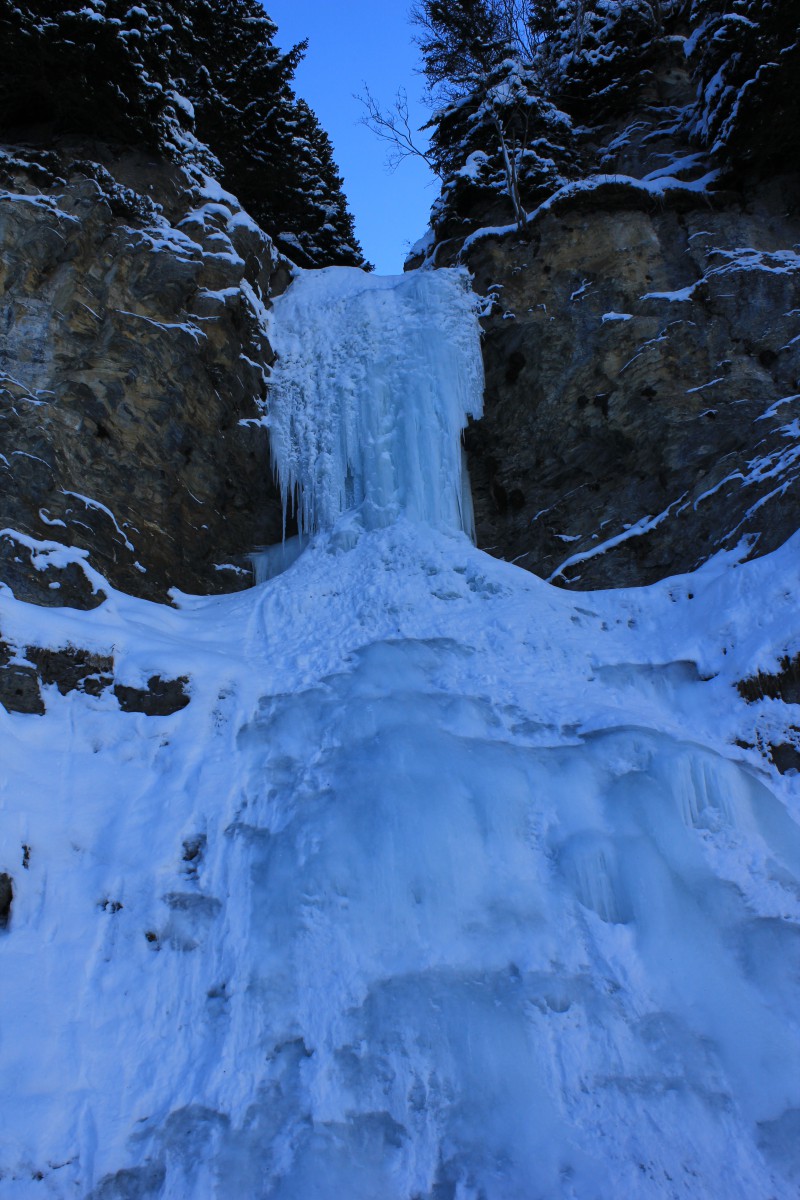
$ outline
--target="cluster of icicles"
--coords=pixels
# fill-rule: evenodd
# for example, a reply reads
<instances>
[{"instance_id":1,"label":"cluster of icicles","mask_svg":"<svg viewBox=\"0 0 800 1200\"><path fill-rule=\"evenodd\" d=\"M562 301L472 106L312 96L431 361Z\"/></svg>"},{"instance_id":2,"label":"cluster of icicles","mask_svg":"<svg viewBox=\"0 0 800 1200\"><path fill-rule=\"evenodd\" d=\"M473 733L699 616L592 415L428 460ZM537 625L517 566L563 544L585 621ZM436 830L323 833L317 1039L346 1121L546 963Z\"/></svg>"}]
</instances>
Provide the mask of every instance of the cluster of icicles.
<instances>
[{"instance_id":1,"label":"cluster of icicles","mask_svg":"<svg viewBox=\"0 0 800 1200\"><path fill-rule=\"evenodd\" d=\"M472 505L460 437L468 418L482 415L483 376L478 319L467 273L459 270L422 271L394 277L379 277L351 267L301 272L283 297L275 302L269 335L278 357L271 381L268 417L273 463L284 504L284 522L289 513L295 514L301 541L318 530L331 529L345 513L353 513L366 530L388 526L401 514L439 529L473 533ZM276 547L272 557L292 558L297 546Z\"/></svg>"}]
</instances>

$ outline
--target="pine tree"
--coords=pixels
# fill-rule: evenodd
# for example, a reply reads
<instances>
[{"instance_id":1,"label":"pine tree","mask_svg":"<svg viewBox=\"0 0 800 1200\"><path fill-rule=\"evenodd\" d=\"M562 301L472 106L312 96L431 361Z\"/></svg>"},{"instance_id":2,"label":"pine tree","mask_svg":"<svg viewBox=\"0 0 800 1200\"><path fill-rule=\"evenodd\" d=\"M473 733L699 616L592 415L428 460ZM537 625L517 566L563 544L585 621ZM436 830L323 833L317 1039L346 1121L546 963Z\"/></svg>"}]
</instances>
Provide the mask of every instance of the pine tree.
<instances>
[{"instance_id":1,"label":"pine tree","mask_svg":"<svg viewBox=\"0 0 800 1200\"><path fill-rule=\"evenodd\" d=\"M572 125L568 117L547 100L538 52L542 37L538 26L547 20L547 9L512 0L427 0L414 10L414 19L422 31L419 41L430 92L446 101L429 123L433 164L443 181L442 195L433 216L444 236L449 219L514 221L522 228L528 210L569 176L574 158Z\"/></svg>"},{"instance_id":2,"label":"pine tree","mask_svg":"<svg viewBox=\"0 0 800 1200\"><path fill-rule=\"evenodd\" d=\"M142 0L134 6L124 0L86 0L73 8L52 0L31 0L15 3L5 0L0 5L0 129L6 132L46 125L58 133L86 134L105 139L159 145L172 114L166 62L170 31L165 27L162 5L151 0Z\"/></svg>"},{"instance_id":3,"label":"pine tree","mask_svg":"<svg viewBox=\"0 0 800 1200\"><path fill-rule=\"evenodd\" d=\"M423 0L412 9L412 20L420 31L417 40L423 59L423 70L432 91L452 98L473 89L477 80L484 77L511 52L508 42L508 30L496 0Z\"/></svg>"},{"instance_id":4,"label":"pine tree","mask_svg":"<svg viewBox=\"0 0 800 1200\"><path fill-rule=\"evenodd\" d=\"M284 54L273 44L277 27L255 0L191 0L172 7L182 16L188 33L176 54L174 70L181 90L191 99L195 111L197 136L212 149L222 166L222 182L301 265L360 265L363 261L334 162L331 144L308 105L296 98L290 83L306 46L303 42Z\"/></svg>"},{"instance_id":5,"label":"pine tree","mask_svg":"<svg viewBox=\"0 0 800 1200\"><path fill-rule=\"evenodd\" d=\"M674 7L674 0L556 0L546 10L547 26L542 47L552 96L578 119L605 117L630 104L633 95L644 83L653 64L667 11Z\"/></svg>"},{"instance_id":6,"label":"pine tree","mask_svg":"<svg viewBox=\"0 0 800 1200\"><path fill-rule=\"evenodd\" d=\"M698 109L694 130L722 160L741 170L796 170L800 145L800 35L797 0L694 0L691 13L692 34L686 49L698 86Z\"/></svg>"},{"instance_id":7,"label":"pine tree","mask_svg":"<svg viewBox=\"0 0 800 1200\"><path fill-rule=\"evenodd\" d=\"M264 200L264 220L275 233L278 242L284 244L288 253L300 263L311 265L321 261L341 265L363 265L363 256L356 240L352 216L347 209L340 177L334 163L331 142L310 107L300 99L281 115L281 140L296 169L283 178L278 189Z\"/></svg>"},{"instance_id":8,"label":"pine tree","mask_svg":"<svg viewBox=\"0 0 800 1200\"><path fill-rule=\"evenodd\" d=\"M118 0L85 0L73 9L53 0L0 0L0 130L8 137L26 136L36 127L128 145L146 145L184 164L221 173L222 181L270 234L284 235L284 245L307 265L359 264L363 261L328 139L309 107L295 97L291 83L306 44L302 43L284 54L273 43L277 28L256 0Z\"/></svg>"},{"instance_id":9,"label":"pine tree","mask_svg":"<svg viewBox=\"0 0 800 1200\"><path fill-rule=\"evenodd\" d=\"M477 79L473 90L440 110L432 121L431 151L444 186L439 209L461 217L469 214L472 219L512 220L522 228L528 212L573 174L575 159L573 127L569 117L542 97L539 74L517 58L506 58L484 78Z\"/></svg>"}]
</instances>

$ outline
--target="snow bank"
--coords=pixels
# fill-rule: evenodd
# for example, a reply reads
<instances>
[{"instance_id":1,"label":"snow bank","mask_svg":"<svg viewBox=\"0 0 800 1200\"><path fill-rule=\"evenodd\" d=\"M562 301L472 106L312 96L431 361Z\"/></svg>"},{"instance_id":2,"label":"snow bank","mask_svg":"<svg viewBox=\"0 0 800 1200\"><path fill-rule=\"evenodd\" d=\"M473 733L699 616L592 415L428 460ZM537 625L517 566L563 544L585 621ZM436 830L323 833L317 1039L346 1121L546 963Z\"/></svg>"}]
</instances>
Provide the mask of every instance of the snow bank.
<instances>
[{"instance_id":1,"label":"snow bank","mask_svg":"<svg viewBox=\"0 0 800 1200\"><path fill-rule=\"evenodd\" d=\"M91 612L26 605L0 589L0 629L19 664L27 647L77 647L111 659L118 683L186 677L190 704L166 717L121 711L111 687L95 695L45 686L45 716L1 711L0 874L12 878L11 916L0 934L3 1016L0 1035L0 1189L4 1200L83 1197L93 1200L447 1200L795 1199L800 1178L800 774L778 775L757 747L797 741L798 709L768 697L747 705L735 683L800 652L800 534L773 556L742 565L731 553L649 589L573 595L480 552L469 541L459 437L467 413L480 413L480 359L474 302L460 272L423 272L389 280L333 268L300 275L276 305L269 333L279 355L268 416L285 505L297 496L302 538L253 557L263 584L227 598L178 596L172 609L115 593L85 562L85 552L14 535L40 563L77 563L108 598ZM793 450L749 464L784 487ZM634 538L661 513L618 535Z\"/></svg>"},{"instance_id":2,"label":"snow bank","mask_svg":"<svg viewBox=\"0 0 800 1200\"><path fill-rule=\"evenodd\" d=\"M0 594L3 636L17 643L74 644L114 653L118 674L190 675L191 704L168 718L121 713L113 697L48 691L45 717L0 713L4 771L0 865L15 881L10 928L0 934L4 1018L0 1034L0 1167L3 1197L218 1198L409 1200L413 1196L528 1200L529 1196L739 1198L796 1196L800 1061L800 838L797 776L778 777L739 742L776 729L778 701L744 704L733 682L798 647L798 539L771 557L737 567L728 555L692 575L638 591L570 595L475 550L463 534L442 534L405 521L366 533L347 518L273 581L228 598L181 598L179 611L112 594L91 613L37 609Z\"/></svg>"}]
</instances>

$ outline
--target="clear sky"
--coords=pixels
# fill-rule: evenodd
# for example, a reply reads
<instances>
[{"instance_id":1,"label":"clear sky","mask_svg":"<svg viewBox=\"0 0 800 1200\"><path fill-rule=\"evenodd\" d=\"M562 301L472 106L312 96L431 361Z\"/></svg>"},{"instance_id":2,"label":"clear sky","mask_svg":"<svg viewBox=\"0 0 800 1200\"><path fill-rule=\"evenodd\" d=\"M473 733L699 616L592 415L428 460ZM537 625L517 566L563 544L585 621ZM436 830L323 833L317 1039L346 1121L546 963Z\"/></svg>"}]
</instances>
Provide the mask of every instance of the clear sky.
<instances>
[{"instance_id":1,"label":"clear sky","mask_svg":"<svg viewBox=\"0 0 800 1200\"><path fill-rule=\"evenodd\" d=\"M431 173L421 160L406 160L391 175L385 168L386 147L359 122L364 110L354 97L367 83L372 93L388 107L400 85L407 89L414 124L419 127L427 119L428 111L419 101L425 82L416 72L418 57L407 15L412 0L344 0L339 5L327 0L264 0L264 6L278 26L277 43L284 49L308 37L308 51L296 74L295 91L310 104L333 142L337 164L344 179L345 190L364 252L380 273L400 273L408 247L420 238L427 228L429 211L437 192Z\"/></svg>"}]
</instances>

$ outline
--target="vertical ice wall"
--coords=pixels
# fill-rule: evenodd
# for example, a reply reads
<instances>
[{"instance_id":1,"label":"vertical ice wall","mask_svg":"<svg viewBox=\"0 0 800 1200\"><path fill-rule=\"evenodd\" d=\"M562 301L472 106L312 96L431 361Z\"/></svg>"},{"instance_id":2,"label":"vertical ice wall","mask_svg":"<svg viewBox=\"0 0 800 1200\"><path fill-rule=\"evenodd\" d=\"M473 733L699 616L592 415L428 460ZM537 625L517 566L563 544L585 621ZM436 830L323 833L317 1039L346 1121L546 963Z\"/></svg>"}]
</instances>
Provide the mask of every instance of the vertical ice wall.
<instances>
[{"instance_id":1,"label":"vertical ice wall","mask_svg":"<svg viewBox=\"0 0 800 1200\"><path fill-rule=\"evenodd\" d=\"M442 530L472 530L472 511L460 440L468 416L481 416L483 379L477 316L467 274L459 270L417 272L395 277L379 277L351 267L302 272L285 294L276 301L269 335L278 357L272 380L268 418L274 464L282 490L285 512L296 504L300 532L329 528L343 512L358 509L367 528L387 526L401 513Z\"/></svg>"}]
</instances>

